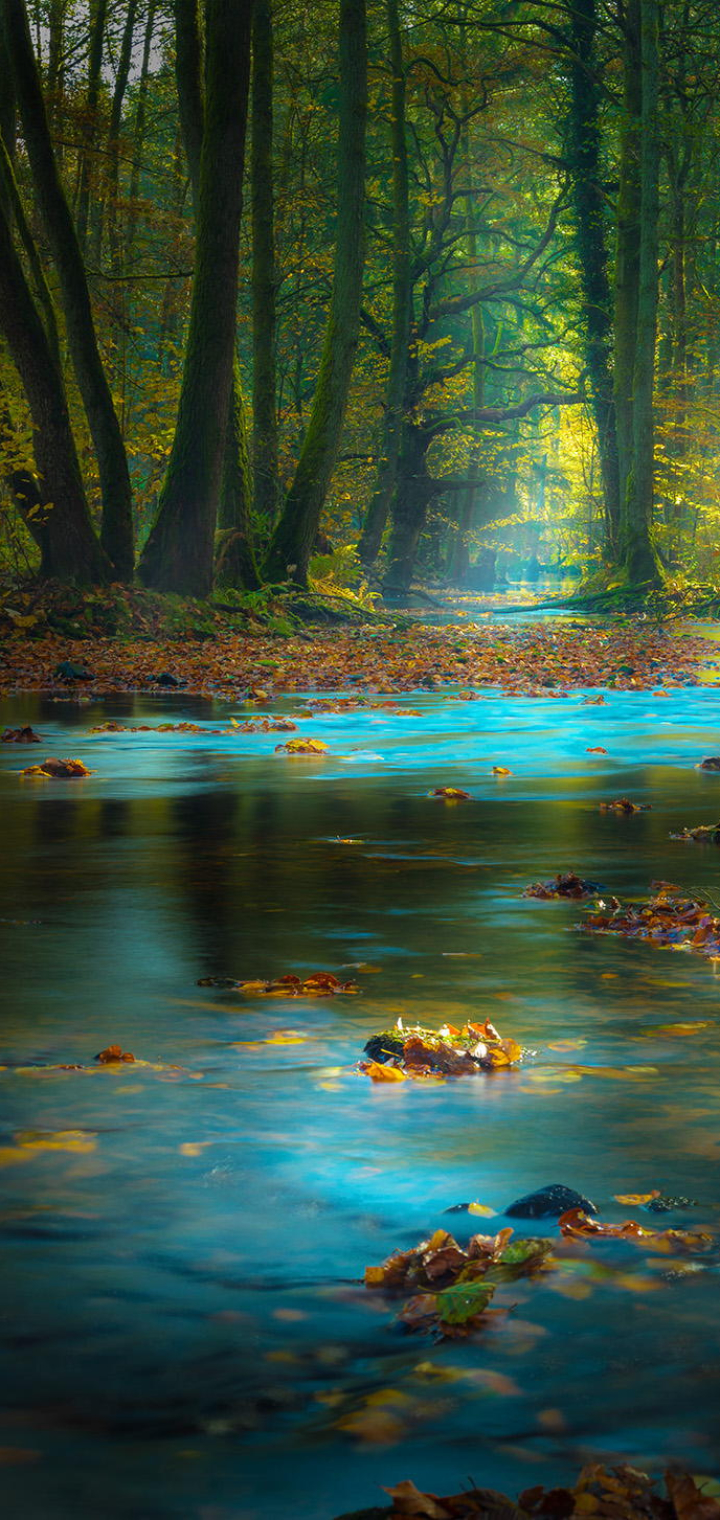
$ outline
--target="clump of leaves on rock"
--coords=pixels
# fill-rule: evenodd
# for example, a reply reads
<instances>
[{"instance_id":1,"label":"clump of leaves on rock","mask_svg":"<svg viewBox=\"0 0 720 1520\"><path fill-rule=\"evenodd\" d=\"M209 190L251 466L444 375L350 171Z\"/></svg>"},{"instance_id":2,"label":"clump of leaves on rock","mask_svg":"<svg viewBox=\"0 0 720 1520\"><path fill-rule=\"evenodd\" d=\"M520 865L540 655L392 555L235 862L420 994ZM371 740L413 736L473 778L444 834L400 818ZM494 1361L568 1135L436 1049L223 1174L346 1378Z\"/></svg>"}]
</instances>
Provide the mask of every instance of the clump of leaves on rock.
<instances>
[{"instance_id":1,"label":"clump of leaves on rock","mask_svg":"<svg viewBox=\"0 0 720 1520\"><path fill-rule=\"evenodd\" d=\"M522 1047L514 1040L502 1037L489 1019L479 1023L469 1023L460 1028L446 1023L436 1032L418 1025L407 1028L399 1018L394 1028L371 1037L363 1048L368 1059L359 1062L359 1070L378 1082L402 1081L407 1078L422 1079L476 1074L482 1070L495 1070L515 1066L522 1059Z\"/></svg>"},{"instance_id":2,"label":"clump of leaves on rock","mask_svg":"<svg viewBox=\"0 0 720 1520\"><path fill-rule=\"evenodd\" d=\"M571 1520L592 1515L610 1520L691 1520L720 1520L720 1501L703 1492L702 1479L699 1484L686 1470L674 1469L666 1472L664 1480L667 1498L660 1493L656 1484L648 1475L629 1465L606 1466L592 1461L583 1467L573 1487L546 1488L539 1484L524 1490L515 1501L500 1492L475 1485L468 1490L448 1497L420 1491L410 1479L385 1489L392 1501L391 1505L342 1516L337 1520L452 1520L537 1520Z\"/></svg>"},{"instance_id":3,"label":"clump of leaves on rock","mask_svg":"<svg viewBox=\"0 0 720 1520\"><path fill-rule=\"evenodd\" d=\"M582 925L585 930L651 941L657 944L699 952L714 959L720 957L720 918L711 913L708 903L702 899L676 897L670 894L670 885L658 884L656 894L644 903L623 906L613 899L612 911L603 910L590 913Z\"/></svg>"},{"instance_id":4,"label":"clump of leaves on rock","mask_svg":"<svg viewBox=\"0 0 720 1520\"><path fill-rule=\"evenodd\" d=\"M407 1329L433 1332L448 1339L465 1336L479 1329L498 1284L541 1271L552 1248L552 1241L543 1238L511 1240L513 1227L505 1227L494 1236L474 1235L464 1250L449 1232L439 1229L429 1238L410 1250L394 1252L382 1265L365 1268L364 1282L369 1289L412 1295L400 1311L399 1320Z\"/></svg>"},{"instance_id":5,"label":"clump of leaves on rock","mask_svg":"<svg viewBox=\"0 0 720 1520\"><path fill-rule=\"evenodd\" d=\"M580 899L595 896L601 890L598 884L584 880L574 872L570 871L565 873L558 873L555 877L543 882L534 883L525 888L523 895L544 900L556 898Z\"/></svg>"}]
</instances>

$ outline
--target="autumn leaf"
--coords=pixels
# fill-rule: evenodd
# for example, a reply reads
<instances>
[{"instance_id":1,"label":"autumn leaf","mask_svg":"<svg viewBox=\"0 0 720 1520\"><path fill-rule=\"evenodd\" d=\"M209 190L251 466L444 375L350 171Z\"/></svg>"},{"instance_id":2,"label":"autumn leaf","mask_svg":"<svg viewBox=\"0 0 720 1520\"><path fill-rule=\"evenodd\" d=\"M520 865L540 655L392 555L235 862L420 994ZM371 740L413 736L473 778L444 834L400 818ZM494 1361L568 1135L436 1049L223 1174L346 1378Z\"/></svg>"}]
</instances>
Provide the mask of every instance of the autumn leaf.
<instances>
[{"instance_id":1,"label":"autumn leaf","mask_svg":"<svg viewBox=\"0 0 720 1520\"><path fill-rule=\"evenodd\" d=\"M686 1473L666 1472L665 1477L666 1487L678 1520L720 1520L720 1501L709 1496L705 1496L690 1475Z\"/></svg>"},{"instance_id":2,"label":"autumn leaf","mask_svg":"<svg viewBox=\"0 0 720 1520\"><path fill-rule=\"evenodd\" d=\"M135 1056L129 1052L123 1052L120 1045L111 1045L100 1052L96 1055L95 1060L100 1063L107 1064L118 1062L135 1063Z\"/></svg>"},{"instance_id":3,"label":"autumn leaf","mask_svg":"<svg viewBox=\"0 0 720 1520\"><path fill-rule=\"evenodd\" d=\"M653 1198L661 1196L660 1190L655 1189L650 1192L645 1194L635 1194L613 1195L615 1201L621 1204L631 1206L640 1206L646 1204Z\"/></svg>"},{"instance_id":4,"label":"autumn leaf","mask_svg":"<svg viewBox=\"0 0 720 1520\"><path fill-rule=\"evenodd\" d=\"M586 753L591 754L608 754L607 750L601 746L596 746L587 748Z\"/></svg>"},{"instance_id":5,"label":"autumn leaf","mask_svg":"<svg viewBox=\"0 0 720 1520\"><path fill-rule=\"evenodd\" d=\"M321 754L327 751L328 747L324 742L312 739L295 739L287 741L287 743L276 746L275 753L291 755L302 754Z\"/></svg>"},{"instance_id":6,"label":"autumn leaf","mask_svg":"<svg viewBox=\"0 0 720 1520\"><path fill-rule=\"evenodd\" d=\"M508 768L503 766L493 766L492 769L491 774L501 776L511 775L512 771Z\"/></svg>"},{"instance_id":7,"label":"autumn leaf","mask_svg":"<svg viewBox=\"0 0 720 1520\"><path fill-rule=\"evenodd\" d=\"M460 789L449 787L440 787L431 791L428 795L432 797L448 801L467 800L471 800L471 794Z\"/></svg>"},{"instance_id":8,"label":"autumn leaf","mask_svg":"<svg viewBox=\"0 0 720 1520\"><path fill-rule=\"evenodd\" d=\"M454 1511L448 1509L433 1495L421 1493L411 1480L405 1480L397 1485L384 1489L393 1498L393 1510L398 1515L419 1517L423 1520L448 1520Z\"/></svg>"},{"instance_id":9,"label":"autumn leaf","mask_svg":"<svg viewBox=\"0 0 720 1520\"><path fill-rule=\"evenodd\" d=\"M360 1063L360 1069L375 1082L396 1083L406 1080L406 1073L396 1066L372 1060Z\"/></svg>"},{"instance_id":10,"label":"autumn leaf","mask_svg":"<svg viewBox=\"0 0 720 1520\"><path fill-rule=\"evenodd\" d=\"M89 776L91 772L82 761L75 759L60 759L50 756L39 765L25 768L20 774L26 776L66 777L83 776Z\"/></svg>"},{"instance_id":11,"label":"autumn leaf","mask_svg":"<svg viewBox=\"0 0 720 1520\"><path fill-rule=\"evenodd\" d=\"M15 729L8 727L4 729L0 742L7 743L37 743L41 742L41 737L28 725Z\"/></svg>"}]
</instances>

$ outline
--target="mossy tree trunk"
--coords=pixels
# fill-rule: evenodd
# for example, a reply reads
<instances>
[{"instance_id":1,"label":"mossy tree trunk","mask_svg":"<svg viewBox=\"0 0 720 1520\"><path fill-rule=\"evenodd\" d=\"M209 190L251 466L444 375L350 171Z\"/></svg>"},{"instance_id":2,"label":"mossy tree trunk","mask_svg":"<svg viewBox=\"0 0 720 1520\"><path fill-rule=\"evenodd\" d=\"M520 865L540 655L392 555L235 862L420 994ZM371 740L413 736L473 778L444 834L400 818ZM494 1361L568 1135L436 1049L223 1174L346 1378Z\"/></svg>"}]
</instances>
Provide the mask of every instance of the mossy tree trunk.
<instances>
[{"instance_id":1,"label":"mossy tree trunk","mask_svg":"<svg viewBox=\"0 0 720 1520\"><path fill-rule=\"evenodd\" d=\"M28 524L41 550L41 575L94 584L111 580L111 565L101 549L93 529L78 460L61 373L13 241L9 202L3 186L0 190L0 328L22 382L33 422L33 445L39 480L36 493L15 483L17 503L24 516L32 510L33 518Z\"/></svg>"},{"instance_id":2,"label":"mossy tree trunk","mask_svg":"<svg viewBox=\"0 0 720 1520\"><path fill-rule=\"evenodd\" d=\"M131 490L126 454L116 413L97 342L84 264L72 217L56 163L23 0L1 0L4 35L22 127L40 212L59 278L69 346L97 458L103 509L101 541L119 579L131 578L133 567L133 535Z\"/></svg>"},{"instance_id":3,"label":"mossy tree trunk","mask_svg":"<svg viewBox=\"0 0 720 1520\"><path fill-rule=\"evenodd\" d=\"M220 584L256 589L260 583L254 556L251 516L252 482L249 454L247 417L238 357L234 350L231 392L229 402L217 510L217 526L220 531L214 572ZM202 154L205 125L205 50L199 0L176 0L176 81L181 129L197 222L199 209Z\"/></svg>"},{"instance_id":4,"label":"mossy tree trunk","mask_svg":"<svg viewBox=\"0 0 720 1520\"><path fill-rule=\"evenodd\" d=\"M214 545L233 380L242 187L249 89L252 0L206 0L203 128L196 217L197 222L195 264L189 326L175 437L155 522L141 559L140 572L145 584L157 589L198 596L208 595L213 585Z\"/></svg>"},{"instance_id":5,"label":"mossy tree trunk","mask_svg":"<svg viewBox=\"0 0 720 1520\"><path fill-rule=\"evenodd\" d=\"M272 0L256 0L253 21L252 122L251 177L252 243L253 405L253 500L256 513L271 523L275 519L278 503L278 433L276 399L276 298L277 280L275 248L273 166L273 82L274 62Z\"/></svg>"},{"instance_id":6,"label":"mossy tree trunk","mask_svg":"<svg viewBox=\"0 0 720 1520\"><path fill-rule=\"evenodd\" d=\"M595 423L602 487L606 537L611 553L617 553L620 515L620 488L612 365L613 318L604 191L602 186L600 109L601 93L596 43L598 21L596 0L567 0L571 54L569 74L569 101L566 119L566 157L571 171L570 186L582 296L583 341ZM629 226L623 236L634 236Z\"/></svg>"},{"instance_id":7,"label":"mossy tree trunk","mask_svg":"<svg viewBox=\"0 0 720 1520\"><path fill-rule=\"evenodd\" d=\"M389 52L392 76L390 137L393 169L393 305L388 377L380 446L380 462L377 479L358 545L359 557L365 566L372 567L378 555L396 485L406 399L408 355L412 317L413 274L410 238L409 183L406 125L406 83L398 0L387 0L386 7L390 45Z\"/></svg>"},{"instance_id":8,"label":"mossy tree trunk","mask_svg":"<svg viewBox=\"0 0 720 1520\"><path fill-rule=\"evenodd\" d=\"M289 577L298 585L306 586L308 565L323 506L338 453L358 340L364 252L364 201L365 133L367 106L366 0L340 0L340 91L338 157L338 205L335 246L333 289L316 391L294 478L270 547L266 569L267 579L280 582Z\"/></svg>"},{"instance_id":9,"label":"mossy tree trunk","mask_svg":"<svg viewBox=\"0 0 720 1520\"><path fill-rule=\"evenodd\" d=\"M616 370L615 390L620 474L620 514L617 563L630 585L657 584L661 579L657 556L652 541L654 486L654 425L653 396L658 293L659 40L657 0L629 0L626 19L625 88L625 115L621 142L615 320Z\"/></svg>"}]
</instances>

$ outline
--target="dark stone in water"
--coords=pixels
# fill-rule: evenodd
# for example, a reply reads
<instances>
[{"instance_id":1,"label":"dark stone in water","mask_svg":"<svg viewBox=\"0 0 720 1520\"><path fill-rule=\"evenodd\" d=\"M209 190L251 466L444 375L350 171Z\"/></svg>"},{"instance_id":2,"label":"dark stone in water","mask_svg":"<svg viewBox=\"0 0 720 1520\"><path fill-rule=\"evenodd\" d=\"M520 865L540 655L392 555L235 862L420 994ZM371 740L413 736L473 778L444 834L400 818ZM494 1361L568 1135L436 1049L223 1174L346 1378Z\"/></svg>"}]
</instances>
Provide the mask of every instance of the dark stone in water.
<instances>
[{"instance_id":1,"label":"dark stone in water","mask_svg":"<svg viewBox=\"0 0 720 1520\"><path fill-rule=\"evenodd\" d=\"M164 687L173 688L177 688L182 686L186 683L180 680L171 673L164 671L149 678L150 682Z\"/></svg>"},{"instance_id":2,"label":"dark stone in water","mask_svg":"<svg viewBox=\"0 0 720 1520\"><path fill-rule=\"evenodd\" d=\"M593 1203L581 1194L563 1185L552 1184L520 1198L511 1204L504 1212L507 1217L528 1218L558 1218L569 1209L581 1209L589 1214L594 1214L598 1211Z\"/></svg>"},{"instance_id":3,"label":"dark stone in water","mask_svg":"<svg viewBox=\"0 0 720 1520\"><path fill-rule=\"evenodd\" d=\"M383 1063L387 1061L389 1056L402 1056L404 1045L403 1038L391 1034L372 1036L364 1046L364 1052L369 1059Z\"/></svg>"},{"instance_id":4,"label":"dark stone in water","mask_svg":"<svg viewBox=\"0 0 720 1520\"><path fill-rule=\"evenodd\" d=\"M72 661L67 660L59 663L55 668L54 675L59 678L68 681L84 681L93 679L91 672L85 668L74 664Z\"/></svg>"},{"instance_id":5,"label":"dark stone in water","mask_svg":"<svg viewBox=\"0 0 720 1520\"><path fill-rule=\"evenodd\" d=\"M656 1213L662 1213L674 1210L681 1210L697 1206L698 1201L682 1196L661 1196L651 1199L643 1207L648 1211Z\"/></svg>"}]
</instances>

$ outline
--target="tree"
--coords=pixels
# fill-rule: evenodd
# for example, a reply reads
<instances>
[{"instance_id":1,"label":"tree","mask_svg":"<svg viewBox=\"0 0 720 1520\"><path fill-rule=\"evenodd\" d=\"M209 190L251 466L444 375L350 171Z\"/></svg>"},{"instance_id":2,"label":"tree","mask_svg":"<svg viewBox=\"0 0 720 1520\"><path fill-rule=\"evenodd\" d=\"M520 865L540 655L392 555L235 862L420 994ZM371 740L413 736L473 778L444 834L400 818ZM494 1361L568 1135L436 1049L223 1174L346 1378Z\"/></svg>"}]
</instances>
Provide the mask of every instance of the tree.
<instances>
[{"instance_id":1,"label":"tree","mask_svg":"<svg viewBox=\"0 0 720 1520\"><path fill-rule=\"evenodd\" d=\"M34 449L39 483L15 478L12 482L17 503L41 549L41 575L94 584L111 579L111 567L96 538L91 522L70 420L65 392L54 345L46 333L14 243L11 223L12 209L6 186L11 170L3 143L4 162L0 193L0 328L22 382L32 416Z\"/></svg>"},{"instance_id":2,"label":"tree","mask_svg":"<svg viewBox=\"0 0 720 1520\"><path fill-rule=\"evenodd\" d=\"M157 516L141 558L140 571L144 583L157 589L204 597L212 589L215 534L233 376L242 187L249 85L252 0L206 0L204 104L196 225L195 262L191 308L176 431Z\"/></svg>"},{"instance_id":3,"label":"tree","mask_svg":"<svg viewBox=\"0 0 720 1520\"><path fill-rule=\"evenodd\" d=\"M359 332L364 254L364 212L365 130L367 107L367 65L365 0L340 0L339 50L340 58L340 85L337 177L338 193L332 294L316 391L306 433L284 509L272 539L265 572L270 580L282 581L289 576L300 586L306 583L308 565L330 479L337 460Z\"/></svg>"}]
</instances>

